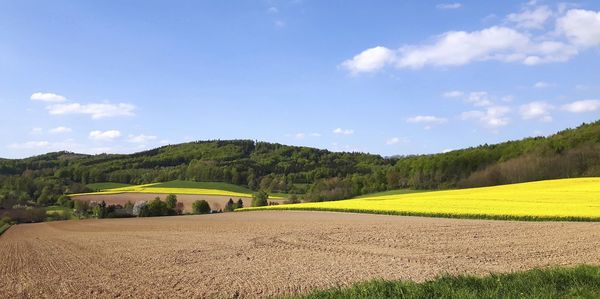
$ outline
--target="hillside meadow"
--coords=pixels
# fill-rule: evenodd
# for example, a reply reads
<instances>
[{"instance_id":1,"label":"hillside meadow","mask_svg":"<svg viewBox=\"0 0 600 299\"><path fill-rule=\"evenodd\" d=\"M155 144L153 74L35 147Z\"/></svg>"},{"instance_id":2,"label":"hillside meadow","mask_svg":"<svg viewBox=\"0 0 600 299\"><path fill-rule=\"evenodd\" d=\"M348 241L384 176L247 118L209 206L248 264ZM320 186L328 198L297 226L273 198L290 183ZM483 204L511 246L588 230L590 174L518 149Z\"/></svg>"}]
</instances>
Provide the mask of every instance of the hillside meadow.
<instances>
[{"instance_id":1,"label":"hillside meadow","mask_svg":"<svg viewBox=\"0 0 600 299\"><path fill-rule=\"evenodd\" d=\"M600 178L577 178L569 179L552 180L488 187L429 192L367 196L361 198L337 201L295 204L241 209L241 211L258 210L315 210L376 213L386 214L411 215L463 218L512 219L521 220L557 220L600 221Z\"/></svg>"},{"instance_id":2,"label":"hillside meadow","mask_svg":"<svg viewBox=\"0 0 600 299\"><path fill-rule=\"evenodd\" d=\"M211 182L199 182L177 180L169 182L127 186L114 188L107 188L97 192L70 194L69 196L76 198L81 196L100 195L110 195L126 193L161 194L201 195L210 196L220 196L240 198L251 198L253 193L252 190L239 186L227 183ZM280 199L280 196L271 196L272 199ZM106 183L105 186L111 186L111 183Z\"/></svg>"}]
</instances>

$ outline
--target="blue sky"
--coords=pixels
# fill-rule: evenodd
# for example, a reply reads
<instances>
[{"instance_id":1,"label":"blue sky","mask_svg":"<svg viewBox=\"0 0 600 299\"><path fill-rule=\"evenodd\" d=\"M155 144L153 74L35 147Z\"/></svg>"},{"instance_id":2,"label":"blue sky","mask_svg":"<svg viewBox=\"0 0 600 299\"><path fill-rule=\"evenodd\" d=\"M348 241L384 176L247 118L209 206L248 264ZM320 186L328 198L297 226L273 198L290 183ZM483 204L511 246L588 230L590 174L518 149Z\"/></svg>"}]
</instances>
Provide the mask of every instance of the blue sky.
<instances>
[{"instance_id":1,"label":"blue sky","mask_svg":"<svg viewBox=\"0 0 600 299\"><path fill-rule=\"evenodd\" d=\"M14 158L60 150L88 153L130 153L167 144L209 139L253 139L342 151L362 151L385 155L431 153L537 135L545 135L600 118L600 5L599 1L564 2L538 1L471 1L449 2L423 1L317 1L311 0L265 1L39 1L17 0L0 2L0 137L0 157Z\"/></svg>"}]
</instances>

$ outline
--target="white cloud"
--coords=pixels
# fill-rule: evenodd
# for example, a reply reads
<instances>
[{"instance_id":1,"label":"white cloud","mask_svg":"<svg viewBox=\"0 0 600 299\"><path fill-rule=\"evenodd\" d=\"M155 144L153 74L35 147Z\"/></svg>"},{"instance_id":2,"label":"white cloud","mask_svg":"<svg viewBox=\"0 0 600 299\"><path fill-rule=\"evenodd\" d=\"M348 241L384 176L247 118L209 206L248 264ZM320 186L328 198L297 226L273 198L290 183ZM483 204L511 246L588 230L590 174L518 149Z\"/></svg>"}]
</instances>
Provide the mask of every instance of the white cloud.
<instances>
[{"instance_id":1,"label":"white cloud","mask_svg":"<svg viewBox=\"0 0 600 299\"><path fill-rule=\"evenodd\" d=\"M273 7L269 7L267 10L268 13L275 14L279 12L279 9L277 7L271 6Z\"/></svg>"},{"instance_id":2,"label":"white cloud","mask_svg":"<svg viewBox=\"0 0 600 299\"><path fill-rule=\"evenodd\" d=\"M62 102L66 101L66 97L53 93L36 92L31 95L30 99L34 101L53 102Z\"/></svg>"},{"instance_id":3,"label":"white cloud","mask_svg":"<svg viewBox=\"0 0 600 299\"><path fill-rule=\"evenodd\" d=\"M149 143L147 142L153 141L157 139L157 136L140 134L141 135L129 135L128 137L128 141L134 143Z\"/></svg>"},{"instance_id":4,"label":"white cloud","mask_svg":"<svg viewBox=\"0 0 600 299\"><path fill-rule=\"evenodd\" d=\"M93 140L100 141L108 141L113 140L121 136L121 132L117 130L110 130L104 131L94 130L96 131L91 131L89 134L89 138Z\"/></svg>"},{"instance_id":5,"label":"white cloud","mask_svg":"<svg viewBox=\"0 0 600 299\"><path fill-rule=\"evenodd\" d=\"M460 3L439 3L441 4L437 4L436 7L438 9L444 10L457 9L462 7L462 4Z\"/></svg>"},{"instance_id":6,"label":"white cloud","mask_svg":"<svg viewBox=\"0 0 600 299\"><path fill-rule=\"evenodd\" d=\"M511 120L505 115L510 112L510 108L503 106L492 106L494 107L489 107L482 111L478 110L465 112L460 116L464 120L477 120L485 126L489 128L496 128L508 125Z\"/></svg>"},{"instance_id":7,"label":"white cloud","mask_svg":"<svg viewBox=\"0 0 600 299\"><path fill-rule=\"evenodd\" d=\"M477 92L470 92L466 100L467 102L472 104L475 106L489 106L493 104L493 103L488 93L483 91L479 91Z\"/></svg>"},{"instance_id":8,"label":"white cloud","mask_svg":"<svg viewBox=\"0 0 600 299\"><path fill-rule=\"evenodd\" d=\"M94 119L119 116L130 116L134 115L135 106L130 104L121 103L117 104L103 103L92 103L88 104L72 103L66 104L57 104L47 107L50 114L58 115L75 114L85 114L90 115Z\"/></svg>"},{"instance_id":9,"label":"white cloud","mask_svg":"<svg viewBox=\"0 0 600 299\"><path fill-rule=\"evenodd\" d=\"M67 133L72 132L72 129L67 127L61 126L54 128L49 130L50 133L57 133L55 134L63 133Z\"/></svg>"},{"instance_id":10,"label":"white cloud","mask_svg":"<svg viewBox=\"0 0 600 299\"><path fill-rule=\"evenodd\" d=\"M565 15L557 20L556 25L557 31L568 37L573 43L582 47L591 47L600 45L600 12L578 9L573 9L568 11Z\"/></svg>"},{"instance_id":11,"label":"white cloud","mask_svg":"<svg viewBox=\"0 0 600 299\"><path fill-rule=\"evenodd\" d=\"M576 113L592 112L600 109L600 100L589 99L591 100L586 100L576 101L562 106L561 108L569 112Z\"/></svg>"},{"instance_id":12,"label":"white cloud","mask_svg":"<svg viewBox=\"0 0 600 299\"><path fill-rule=\"evenodd\" d=\"M443 93L442 96L447 98L451 98L462 97L464 94L464 92L456 90L452 91L448 91Z\"/></svg>"},{"instance_id":13,"label":"white cloud","mask_svg":"<svg viewBox=\"0 0 600 299\"><path fill-rule=\"evenodd\" d=\"M394 59L394 52L391 50L380 46L379 46L365 50L352 58L343 62L341 66L354 74L362 72L370 72L378 70L382 68L387 64L392 62Z\"/></svg>"},{"instance_id":14,"label":"white cloud","mask_svg":"<svg viewBox=\"0 0 600 299\"><path fill-rule=\"evenodd\" d=\"M458 66L481 61L497 61L509 63L519 63L532 66L547 63L566 61L579 54L581 50L589 47L600 46L600 12L578 9L571 9L564 12L560 10L553 12L546 6L536 6L529 3L521 12L508 15L505 22L515 26L499 25L473 31L448 31L432 38L431 42L407 45L397 49L391 49L381 46L367 49L350 59L343 62L342 67L354 74L377 71L386 67L417 69L428 67ZM544 33L534 34L523 31L532 28L544 29ZM551 31L545 28L550 21L555 19L555 30Z\"/></svg>"},{"instance_id":15,"label":"white cloud","mask_svg":"<svg viewBox=\"0 0 600 299\"><path fill-rule=\"evenodd\" d=\"M286 26L286 25L285 21L281 20L276 20L274 23L277 28L282 28Z\"/></svg>"},{"instance_id":16,"label":"white cloud","mask_svg":"<svg viewBox=\"0 0 600 299\"><path fill-rule=\"evenodd\" d=\"M417 116L411 117L407 119L407 122L412 123L418 123L435 124L439 124L444 123L448 120L445 118L427 115L419 115Z\"/></svg>"},{"instance_id":17,"label":"white cloud","mask_svg":"<svg viewBox=\"0 0 600 299\"><path fill-rule=\"evenodd\" d=\"M547 88L551 86L552 85L548 83L543 81L538 81L540 82L536 82L533 86L534 88L541 89Z\"/></svg>"},{"instance_id":18,"label":"white cloud","mask_svg":"<svg viewBox=\"0 0 600 299\"><path fill-rule=\"evenodd\" d=\"M550 116L550 112L553 108L553 106L545 102L537 101L538 102L533 102L520 106L519 111L522 118L527 120L530 119L537 119L548 122L548 121L552 121L552 117Z\"/></svg>"},{"instance_id":19,"label":"white cloud","mask_svg":"<svg viewBox=\"0 0 600 299\"><path fill-rule=\"evenodd\" d=\"M320 137L323 136L319 133L311 133L310 136L313 137Z\"/></svg>"},{"instance_id":20,"label":"white cloud","mask_svg":"<svg viewBox=\"0 0 600 299\"><path fill-rule=\"evenodd\" d=\"M347 129L337 128L333 130L334 135L335 134L346 135L350 135L354 134L354 130L350 129Z\"/></svg>"},{"instance_id":21,"label":"white cloud","mask_svg":"<svg viewBox=\"0 0 600 299\"><path fill-rule=\"evenodd\" d=\"M393 137L386 140L386 142L387 145L393 145L401 143L405 143L409 141L408 140L403 138L395 137Z\"/></svg>"},{"instance_id":22,"label":"white cloud","mask_svg":"<svg viewBox=\"0 0 600 299\"><path fill-rule=\"evenodd\" d=\"M533 8L529 7L524 8L521 12L509 14L506 18L508 22L514 23L517 27L527 29L543 29L544 25L550 18L553 14L551 10L546 6L538 6Z\"/></svg>"}]
</instances>

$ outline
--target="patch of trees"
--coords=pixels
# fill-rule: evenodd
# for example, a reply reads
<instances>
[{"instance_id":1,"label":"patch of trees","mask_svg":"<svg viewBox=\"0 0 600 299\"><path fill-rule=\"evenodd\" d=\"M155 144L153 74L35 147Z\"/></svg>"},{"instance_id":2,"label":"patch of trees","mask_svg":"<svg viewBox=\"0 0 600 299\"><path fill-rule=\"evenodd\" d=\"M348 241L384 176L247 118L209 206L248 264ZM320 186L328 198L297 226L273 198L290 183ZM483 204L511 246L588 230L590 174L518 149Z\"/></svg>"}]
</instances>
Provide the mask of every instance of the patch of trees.
<instances>
[{"instance_id":1,"label":"patch of trees","mask_svg":"<svg viewBox=\"0 0 600 299\"><path fill-rule=\"evenodd\" d=\"M225 207L223 211L226 212L232 212L236 210L237 209L243 208L244 206L242 199L238 199L238 201L236 202L232 201L234 200L230 198Z\"/></svg>"}]
</instances>

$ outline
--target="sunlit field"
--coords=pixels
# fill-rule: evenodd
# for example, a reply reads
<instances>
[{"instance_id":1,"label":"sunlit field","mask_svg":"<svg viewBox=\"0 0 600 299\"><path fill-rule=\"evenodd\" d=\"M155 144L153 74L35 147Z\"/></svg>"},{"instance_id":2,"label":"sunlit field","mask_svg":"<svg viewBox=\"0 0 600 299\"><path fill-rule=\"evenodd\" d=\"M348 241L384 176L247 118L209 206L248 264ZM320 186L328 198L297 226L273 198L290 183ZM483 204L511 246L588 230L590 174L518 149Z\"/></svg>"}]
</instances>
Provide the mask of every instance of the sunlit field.
<instances>
[{"instance_id":1,"label":"sunlit field","mask_svg":"<svg viewBox=\"0 0 600 299\"><path fill-rule=\"evenodd\" d=\"M347 200L254 208L246 208L241 210L274 209L328 210L333 211L378 213L387 214L433 216L446 217L533 220L563 220L600 221L600 178L579 178L542 181L491 187L391 195L374 196Z\"/></svg>"},{"instance_id":2,"label":"sunlit field","mask_svg":"<svg viewBox=\"0 0 600 299\"><path fill-rule=\"evenodd\" d=\"M247 198L252 197L252 191L242 187L226 183L208 182L174 181L170 182L147 184L104 189L98 192L89 193L71 194L70 196L75 197L83 195L98 194L140 193L165 194L178 194L201 195L229 196L232 197L242 197ZM277 199L280 197L272 196L270 198Z\"/></svg>"}]
</instances>

